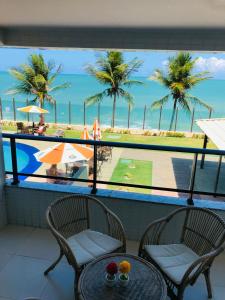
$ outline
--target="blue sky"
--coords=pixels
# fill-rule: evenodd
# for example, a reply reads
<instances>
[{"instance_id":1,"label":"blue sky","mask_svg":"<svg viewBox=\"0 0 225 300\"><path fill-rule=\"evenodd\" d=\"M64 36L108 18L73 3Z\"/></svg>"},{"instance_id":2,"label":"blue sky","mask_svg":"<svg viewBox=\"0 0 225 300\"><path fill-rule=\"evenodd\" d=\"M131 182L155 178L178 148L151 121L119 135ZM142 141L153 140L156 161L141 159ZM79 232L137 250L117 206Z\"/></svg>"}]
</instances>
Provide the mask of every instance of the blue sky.
<instances>
[{"instance_id":1,"label":"blue sky","mask_svg":"<svg viewBox=\"0 0 225 300\"><path fill-rule=\"evenodd\" d=\"M84 68L88 63L94 64L98 54L99 56L100 51L90 50L53 50L21 48L0 48L0 71L6 71L15 66L19 66L20 64L25 63L29 54L34 53L42 53L46 60L54 60L58 64L62 64L63 68L63 73L85 74ZM168 57L173 55L177 52L161 51L124 51L125 60L130 60L135 57L137 57L144 61L143 65L140 69L137 75L142 76L151 76L155 68L165 68ZM196 71L209 71L214 79L225 79L225 53L205 53L197 52L192 54L194 58L198 57L196 65Z\"/></svg>"}]
</instances>

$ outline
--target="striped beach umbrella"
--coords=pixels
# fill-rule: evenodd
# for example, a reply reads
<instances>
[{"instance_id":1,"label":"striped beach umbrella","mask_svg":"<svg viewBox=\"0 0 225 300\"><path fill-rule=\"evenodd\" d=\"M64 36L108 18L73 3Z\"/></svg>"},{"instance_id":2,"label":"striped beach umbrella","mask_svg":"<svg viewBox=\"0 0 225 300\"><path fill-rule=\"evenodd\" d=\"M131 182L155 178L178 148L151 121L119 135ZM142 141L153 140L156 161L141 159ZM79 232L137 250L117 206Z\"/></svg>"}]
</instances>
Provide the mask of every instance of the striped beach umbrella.
<instances>
[{"instance_id":1,"label":"striped beach umbrella","mask_svg":"<svg viewBox=\"0 0 225 300\"><path fill-rule=\"evenodd\" d=\"M97 119L94 121L93 128L93 136L94 140L100 140L101 138L101 132L99 123Z\"/></svg>"},{"instance_id":2,"label":"striped beach umbrella","mask_svg":"<svg viewBox=\"0 0 225 300\"><path fill-rule=\"evenodd\" d=\"M49 113L48 111L37 106L31 105L32 106L28 106L19 108L16 109L19 111L27 113L38 113L42 114L45 113Z\"/></svg>"},{"instance_id":3,"label":"striped beach umbrella","mask_svg":"<svg viewBox=\"0 0 225 300\"><path fill-rule=\"evenodd\" d=\"M81 139L86 140L93 140L92 135L91 137L88 131L86 126L84 126L84 130L81 135ZM86 144L86 147L91 147L91 145Z\"/></svg>"},{"instance_id":4,"label":"striped beach umbrella","mask_svg":"<svg viewBox=\"0 0 225 300\"><path fill-rule=\"evenodd\" d=\"M40 151L34 154L35 157L39 162L52 164L65 163L71 163L73 162L86 160L87 161L93 157L93 149L90 148L82 145L65 143L60 143L52 147L47 148L46 150Z\"/></svg>"},{"instance_id":5,"label":"striped beach umbrella","mask_svg":"<svg viewBox=\"0 0 225 300\"><path fill-rule=\"evenodd\" d=\"M88 131L86 126L84 126L84 129L81 135L81 139L88 140L92 139Z\"/></svg>"}]
</instances>

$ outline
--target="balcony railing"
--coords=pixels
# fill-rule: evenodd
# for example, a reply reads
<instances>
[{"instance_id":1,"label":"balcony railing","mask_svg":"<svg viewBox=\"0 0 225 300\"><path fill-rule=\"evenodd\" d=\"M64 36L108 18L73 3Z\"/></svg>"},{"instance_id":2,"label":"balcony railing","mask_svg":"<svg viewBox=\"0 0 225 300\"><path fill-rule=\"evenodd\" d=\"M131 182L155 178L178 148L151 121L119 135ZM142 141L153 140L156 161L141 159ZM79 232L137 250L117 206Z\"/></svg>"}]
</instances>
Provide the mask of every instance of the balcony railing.
<instances>
[{"instance_id":1,"label":"balcony railing","mask_svg":"<svg viewBox=\"0 0 225 300\"><path fill-rule=\"evenodd\" d=\"M12 171L6 170L5 174L11 174L13 178L12 184L19 184L19 176L27 176L52 179L73 181L91 183L92 185L92 194L96 193L98 184L103 184L115 186L119 186L144 189L183 193L187 194L187 203L193 206L193 195L195 194L206 195L216 197L225 197L225 193L218 193L217 189L221 168L221 162L222 156L225 156L225 151L219 150L184 147L165 146L129 143L114 142L102 141L86 140L67 138L62 138L43 136L35 136L19 134L13 134L3 133L2 136L10 140L12 167ZM153 151L170 152L193 154L192 167L189 184L189 188L173 188L160 186L125 183L123 182L116 182L104 180L100 180L97 178L98 154L98 148L103 146L130 149ZM16 140L30 140L37 141L80 144L92 146L94 151L93 158L93 179L86 179L58 176L52 176L37 174L18 172ZM215 179L215 187L214 191L198 190L195 189L195 181L198 158L201 154L201 160L207 155L217 156L220 158L219 161Z\"/></svg>"}]
</instances>

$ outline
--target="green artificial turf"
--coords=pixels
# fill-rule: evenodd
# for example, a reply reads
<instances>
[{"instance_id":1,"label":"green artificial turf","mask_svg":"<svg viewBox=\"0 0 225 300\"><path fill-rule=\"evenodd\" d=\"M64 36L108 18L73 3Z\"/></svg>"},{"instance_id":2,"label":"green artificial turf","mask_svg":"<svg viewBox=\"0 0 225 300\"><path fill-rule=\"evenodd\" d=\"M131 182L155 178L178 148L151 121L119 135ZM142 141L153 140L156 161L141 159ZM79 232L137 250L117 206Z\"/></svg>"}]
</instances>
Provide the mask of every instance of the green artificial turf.
<instances>
[{"instance_id":1,"label":"green artificial turf","mask_svg":"<svg viewBox=\"0 0 225 300\"><path fill-rule=\"evenodd\" d=\"M153 162L149 161L126 159L120 158L114 170L112 176L110 180L110 181L134 184L147 185L152 185L152 163ZM127 191L134 192L147 193L151 193L151 189L143 189L130 187L114 186L110 185L109 188L112 189Z\"/></svg>"}]
</instances>

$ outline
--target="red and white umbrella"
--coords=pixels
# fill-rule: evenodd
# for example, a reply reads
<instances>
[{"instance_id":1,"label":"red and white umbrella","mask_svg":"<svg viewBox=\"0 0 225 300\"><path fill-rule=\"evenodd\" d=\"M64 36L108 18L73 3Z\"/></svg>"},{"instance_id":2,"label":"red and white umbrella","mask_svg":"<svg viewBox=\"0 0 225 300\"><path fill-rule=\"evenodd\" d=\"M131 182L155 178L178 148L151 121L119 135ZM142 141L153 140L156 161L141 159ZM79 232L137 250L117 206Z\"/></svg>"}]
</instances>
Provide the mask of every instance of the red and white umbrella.
<instances>
[{"instance_id":1,"label":"red and white umbrella","mask_svg":"<svg viewBox=\"0 0 225 300\"><path fill-rule=\"evenodd\" d=\"M84 126L84 130L81 135L81 139L86 140L93 140L92 135L91 137L88 131L86 126ZM86 147L91 147L91 145L86 144Z\"/></svg>"},{"instance_id":2,"label":"red and white umbrella","mask_svg":"<svg viewBox=\"0 0 225 300\"><path fill-rule=\"evenodd\" d=\"M81 135L81 139L87 140L91 140L92 138L89 133L86 126L84 126L84 129Z\"/></svg>"},{"instance_id":3,"label":"red and white umbrella","mask_svg":"<svg viewBox=\"0 0 225 300\"><path fill-rule=\"evenodd\" d=\"M45 163L53 164L64 163L68 163L85 160L87 161L93 157L93 149L82 145L65 143L60 143L52 147L47 148L46 150L40 151L34 154L35 158L39 161Z\"/></svg>"},{"instance_id":4,"label":"red and white umbrella","mask_svg":"<svg viewBox=\"0 0 225 300\"><path fill-rule=\"evenodd\" d=\"M93 136L94 140L100 140L101 138L101 132L99 123L97 119L94 121L93 128Z\"/></svg>"}]
</instances>

